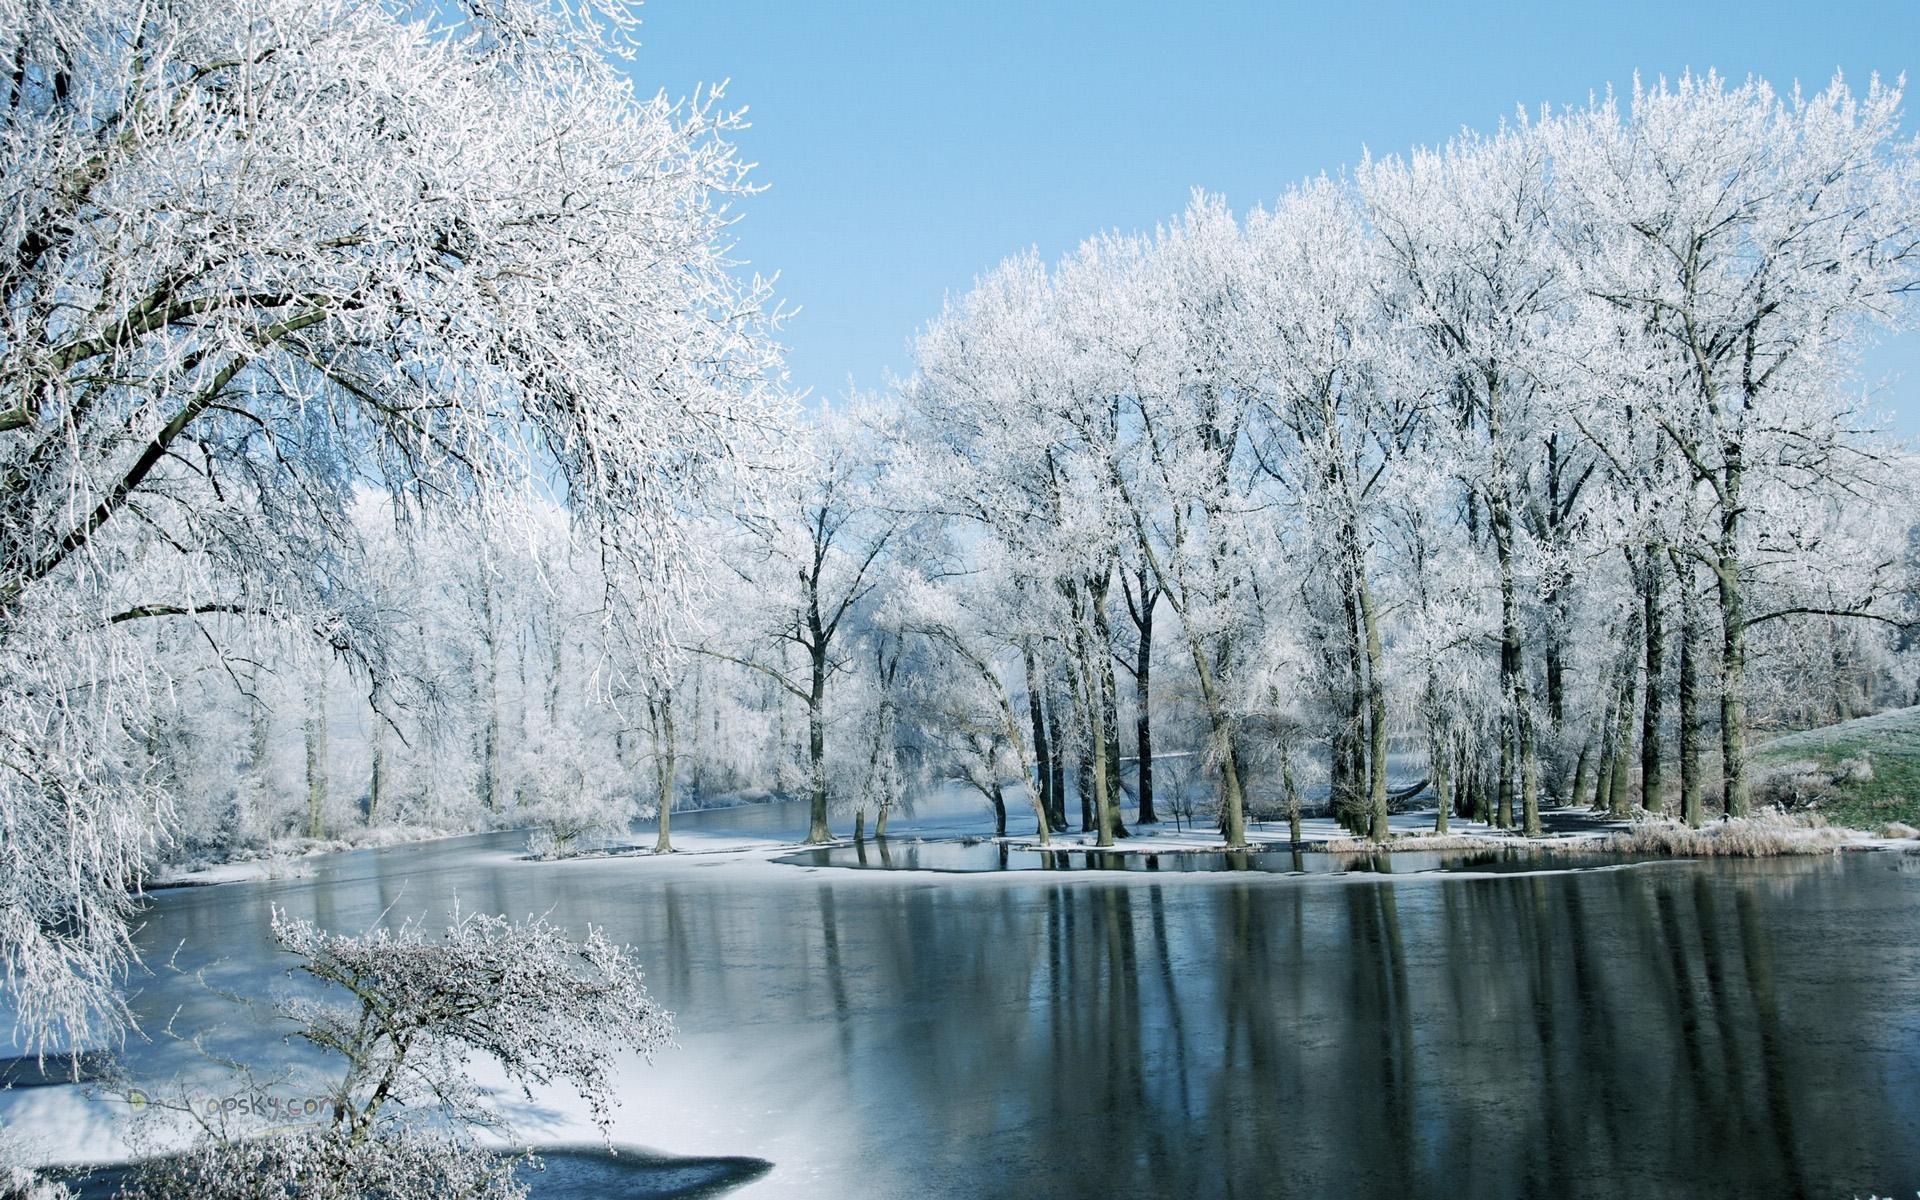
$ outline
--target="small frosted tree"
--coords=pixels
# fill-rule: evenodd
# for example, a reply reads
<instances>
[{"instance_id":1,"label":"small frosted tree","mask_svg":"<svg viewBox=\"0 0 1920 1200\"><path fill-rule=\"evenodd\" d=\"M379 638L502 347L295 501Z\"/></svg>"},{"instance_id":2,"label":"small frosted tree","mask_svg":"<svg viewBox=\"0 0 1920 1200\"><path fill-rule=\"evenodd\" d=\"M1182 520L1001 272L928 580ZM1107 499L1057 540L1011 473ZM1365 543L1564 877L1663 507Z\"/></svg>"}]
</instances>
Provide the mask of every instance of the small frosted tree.
<instances>
[{"instance_id":1,"label":"small frosted tree","mask_svg":"<svg viewBox=\"0 0 1920 1200\"><path fill-rule=\"evenodd\" d=\"M342 1073L326 1087L327 1111L313 1124L253 1137L247 1129L204 1127L205 1134L188 1153L154 1161L130 1189L135 1197L230 1200L452 1197L497 1200L524 1195L507 1161L478 1148L474 1133L510 1130L510 1121L466 1072L471 1059L491 1058L530 1098L533 1085L567 1084L581 1096L603 1132L612 1120L614 1065L620 1052L651 1053L669 1043L673 1020L651 1000L628 953L594 928L579 942L545 921L459 913L437 936L417 921L360 935L330 933L275 910L272 933L282 949L301 958L297 970L327 986L326 994L289 1000L279 1010L299 1038L339 1058Z\"/></svg>"}]
</instances>

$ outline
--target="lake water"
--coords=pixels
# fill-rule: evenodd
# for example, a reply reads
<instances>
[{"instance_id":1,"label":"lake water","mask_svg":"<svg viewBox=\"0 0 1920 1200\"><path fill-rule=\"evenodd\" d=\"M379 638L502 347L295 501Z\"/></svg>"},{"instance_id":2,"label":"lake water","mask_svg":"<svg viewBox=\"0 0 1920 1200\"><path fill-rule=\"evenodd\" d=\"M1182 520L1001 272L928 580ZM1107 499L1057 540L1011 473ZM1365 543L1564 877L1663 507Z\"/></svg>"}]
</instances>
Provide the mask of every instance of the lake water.
<instances>
[{"instance_id":1,"label":"lake water","mask_svg":"<svg viewBox=\"0 0 1920 1200\"><path fill-rule=\"evenodd\" d=\"M679 1043L650 1064L624 1063L617 1140L671 1155L752 1155L774 1166L735 1195L825 1197L1668 1197L1913 1196L1920 1183L1920 859L1884 853L1746 863L1669 863L1556 874L1495 875L984 871L944 874L772 864L704 855L544 864L515 861L519 838L505 835L324 858L311 878L159 893L140 936L150 960L202 972L213 987L262 996L284 980L265 932L270 904L339 929L461 906L599 925L636 948L655 998L678 1014ZM211 1029L208 1045L265 1062L294 1055L257 1016L176 971L157 970L134 1000L146 1026ZM81 1146L104 1143L118 1118L113 1104L63 1086L0 1093L0 1110L21 1128ZM681 816L675 829L787 831L802 819L788 808ZM127 1051L133 1074L153 1081L196 1068L193 1051L159 1037ZM578 1142L582 1129L551 1096L519 1108L530 1139ZM973 814L927 814L898 828L945 835L980 824ZM894 853L928 853L897 837Z\"/></svg>"}]
</instances>

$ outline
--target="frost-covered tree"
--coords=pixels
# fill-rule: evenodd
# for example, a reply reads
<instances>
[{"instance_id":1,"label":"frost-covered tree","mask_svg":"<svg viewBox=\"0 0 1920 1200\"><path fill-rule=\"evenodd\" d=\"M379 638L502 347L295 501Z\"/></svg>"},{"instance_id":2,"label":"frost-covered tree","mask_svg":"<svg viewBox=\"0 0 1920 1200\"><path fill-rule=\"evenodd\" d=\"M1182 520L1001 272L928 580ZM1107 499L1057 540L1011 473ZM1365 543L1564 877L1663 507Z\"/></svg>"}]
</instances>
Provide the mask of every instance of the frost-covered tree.
<instances>
[{"instance_id":1,"label":"frost-covered tree","mask_svg":"<svg viewBox=\"0 0 1920 1200\"><path fill-rule=\"evenodd\" d=\"M1706 782L1701 750L1716 697L1728 809L1742 811L1746 706L1761 695L1748 644L1804 664L1828 621L1901 627L1905 551L1861 510L1883 513L1907 487L1905 466L1848 395L1852 350L1869 326L1896 322L1912 284L1916 149L1896 132L1897 92L1875 85L1857 101L1839 83L1813 99L1693 78L1638 91L1628 111L1609 100L1362 166L1352 181L1312 181L1242 219L1204 195L1155 236L1098 235L1051 267L1027 253L990 270L928 326L917 346L919 372L904 388L910 461L933 493L926 502L1020 581L1000 626L1020 633L1043 803L1063 743L1113 764L1109 658L1147 645L1154 608L1190 652L1193 688L1174 689L1203 710L1228 844L1242 841L1249 789L1274 786L1303 730L1324 740L1333 802L1385 836L1389 748L1423 743L1430 786L1443 804L1537 835L1544 797L1665 810L1669 760L1678 757L1681 812L1699 821ZM1845 659L1891 682L1890 633L1850 633ZM1075 712L1063 731L1048 719L1049 665L1065 660ZM1143 756L1156 700L1138 668ZM1083 804L1107 772L1083 771ZM1717 606L1718 646L1704 635Z\"/></svg>"},{"instance_id":2,"label":"frost-covered tree","mask_svg":"<svg viewBox=\"0 0 1920 1200\"><path fill-rule=\"evenodd\" d=\"M626 53L634 15L625 3L413 6L369 0L255 3L7 0L0 4L0 365L0 731L0 953L7 991L29 1035L83 1036L112 1005L112 984L128 950L122 919L136 866L162 828L167 798L132 761L158 683L151 654L126 629L141 620L190 620L218 639L240 621L297 620L368 671L381 660L365 631L338 619L356 564L348 512L355 485L384 490L408 513L439 506L503 525L525 492L560 489L575 527L621 569L607 573L616 602L642 608L671 591L687 511L739 482L733 467L777 414L762 287L741 283L721 249L730 199L747 188L717 96L641 99L610 58Z\"/></svg>"},{"instance_id":3,"label":"frost-covered tree","mask_svg":"<svg viewBox=\"0 0 1920 1200\"><path fill-rule=\"evenodd\" d=\"M1359 186L1392 279L1394 315L1415 338L1412 354L1431 377L1423 383L1442 399L1426 433L1458 473L1468 524L1483 533L1496 559L1500 617L1499 667L1503 707L1496 815L1503 824L1511 819L1516 778L1525 834L1539 835L1540 780L1532 667L1527 661L1526 597L1540 592L1527 517L1535 470L1554 434L1560 347L1569 313L1563 276L1549 235L1545 141L1524 126L1484 137L1467 134L1444 149L1366 165Z\"/></svg>"},{"instance_id":4,"label":"frost-covered tree","mask_svg":"<svg viewBox=\"0 0 1920 1200\"><path fill-rule=\"evenodd\" d=\"M186 1153L152 1160L128 1189L134 1197L266 1200L296 1196L404 1200L438 1195L490 1200L526 1194L513 1177L512 1163L477 1146L474 1133L512 1127L493 1098L472 1082L465 1068L475 1056L494 1061L530 1098L533 1085L566 1084L580 1095L603 1131L612 1117L614 1064L619 1053L652 1054L671 1038L672 1017L653 1004L627 951L593 928L578 942L545 922L461 913L437 936L417 921L356 935L327 932L275 911L272 931L280 947L300 960L296 969L326 989L287 1000L279 1011L298 1037L334 1057L341 1073L323 1086L328 1106L321 1120L289 1130L225 1125L163 1095L157 1111L185 1113L201 1123L201 1135Z\"/></svg>"},{"instance_id":5,"label":"frost-covered tree","mask_svg":"<svg viewBox=\"0 0 1920 1200\"><path fill-rule=\"evenodd\" d=\"M1899 89L1875 81L1858 97L1838 79L1816 95L1778 95L1761 80L1734 85L1712 74L1636 87L1625 110L1611 97L1549 126L1560 234L1595 315L1649 376L1668 385L1652 416L1704 501L1697 510L1707 526L1693 552L1711 574L1718 599L1721 763L1729 812L1747 811L1747 658L1755 539L1773 533L1754 517L1770 485L1845 477L1856 464L1857 428L1841 386L1862 330L1900 319L1902 295L1913 288L1920 240L1920 158L1898 129Z\"/></svg>"},{"instance_id":6,"label":"frost-covered tree","mask_svg":"<svg viewBox=\"0 0 1920 1200\"><path fill-rule=\"evenodd\" d=\"M878 492L886 471L878 450L882 443L858 409L822 412L809 428L810 439L767 510L751 515L728 546L728 565L738 578L725 622L704 639L700 651L757 673L806 706L810 844L829 841L828 685L851 666L848 636L858 611L880 582L882 560L902 523L902 515L889 510Z\"/></svg>"}]
</instances>

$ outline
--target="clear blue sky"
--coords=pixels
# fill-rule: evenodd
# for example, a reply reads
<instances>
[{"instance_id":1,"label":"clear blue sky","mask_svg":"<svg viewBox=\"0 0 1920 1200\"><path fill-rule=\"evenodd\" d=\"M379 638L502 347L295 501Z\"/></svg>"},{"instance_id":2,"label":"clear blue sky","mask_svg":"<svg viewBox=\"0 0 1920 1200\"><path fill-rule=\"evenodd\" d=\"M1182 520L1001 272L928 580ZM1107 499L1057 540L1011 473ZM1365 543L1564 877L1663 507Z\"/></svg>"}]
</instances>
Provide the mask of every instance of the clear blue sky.
<instances>
[{"instance_id":1,"label":"clear blue sky","mask_svg":"<svg viewBox=\"0 0 1920 1200\"><path fill-rule=\"evenodd\" d=\"M738 248L761 272L779 271L781 296L804 309L785 330L794 384L825 396L883 386L888 372L905 372L913 332L984 268L1031 245L1051 259L1101 228L1144 229L1180 210L1193 186L1223 193L1237 209L1273 199L1288 183L1356 161L1365 146L1380 154L1443 140L1464 125L1487 128L1522 104L1580 102L1593 90L1690 68L1820 87L1837 68L1862 87L1870 74L1920 76L1920 0L1630 2L1230 3L859 0L649 0L635 75L643 90L684 94L697 83L731 78L728 100L749 107L752 126L739 140L769 190L745 203ZM1909 335L1875 353L1869 367L1904 433L1920 434L1920 338Z\"/></svg>"}]
</instances>

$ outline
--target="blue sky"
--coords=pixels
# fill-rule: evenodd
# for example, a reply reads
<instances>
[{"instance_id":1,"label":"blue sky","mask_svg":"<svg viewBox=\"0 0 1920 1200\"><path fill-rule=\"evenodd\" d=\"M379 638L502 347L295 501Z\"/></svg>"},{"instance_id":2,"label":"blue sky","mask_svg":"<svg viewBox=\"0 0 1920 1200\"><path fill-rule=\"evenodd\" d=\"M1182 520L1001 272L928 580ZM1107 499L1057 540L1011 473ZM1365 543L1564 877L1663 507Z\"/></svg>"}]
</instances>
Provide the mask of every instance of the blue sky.
<instances>
[{"instance_id":1,"label":"blue sky","mask_svg":"<svg viewBox=\"0 0 1920 1200\"><path fill-rule=\"evenodd\" d=\"M683 94L698 83L730 78L729 101L749 107L752 127L738 139L768 190L744 204L738 250L761 272L779 271L781 296L802 309L784 331L794 383L824 396L883 386L889 372L905 372L913 332L984 268L1031 245L1052 258L1100 228L1145 229L1179 210L1193 186L1223 193L1237 209L1274 198L1288 183L1376 154L1443 140L1462 126L1489 127L1521 105L1578 103L1594 90L1689 68L1822 86L1837 67L1860 86L1871 73L1920 76L1920 0L1788 4L1775 0L1594 3L1201 3L858 0L649 0L634 75L644 90ZM1920 436L1920 337L1907 336L1873 354L1868 370L1904 433Z\"/></svg>"}]
</instances>

